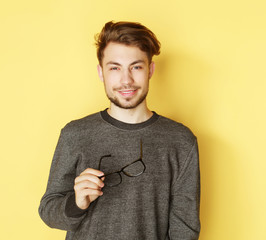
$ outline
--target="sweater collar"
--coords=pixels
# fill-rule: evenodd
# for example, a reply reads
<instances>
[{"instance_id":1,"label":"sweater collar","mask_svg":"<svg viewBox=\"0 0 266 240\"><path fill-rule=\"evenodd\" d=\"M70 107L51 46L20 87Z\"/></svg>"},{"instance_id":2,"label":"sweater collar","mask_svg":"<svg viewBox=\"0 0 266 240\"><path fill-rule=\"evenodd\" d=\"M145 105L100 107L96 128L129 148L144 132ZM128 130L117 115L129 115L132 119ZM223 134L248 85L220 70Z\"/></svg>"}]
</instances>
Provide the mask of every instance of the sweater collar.
<instances>
[{"instance_id":1,"label":"sweater collar","mask_svg":"<svg viewBox=\"0 0 266 240\"><path fill-rule=\"evenodd\" d=\"M103 120L118 128L126 130L136 130L144 128L154 123L159 117L159 116L156 112L152 111L153 113L153 115L147 120L143 122L135 124L128 123L120 121L112 117L108 114L107 109L104 109L106 110L100 112L101 116Z\"/></svg>"}]
</instances>

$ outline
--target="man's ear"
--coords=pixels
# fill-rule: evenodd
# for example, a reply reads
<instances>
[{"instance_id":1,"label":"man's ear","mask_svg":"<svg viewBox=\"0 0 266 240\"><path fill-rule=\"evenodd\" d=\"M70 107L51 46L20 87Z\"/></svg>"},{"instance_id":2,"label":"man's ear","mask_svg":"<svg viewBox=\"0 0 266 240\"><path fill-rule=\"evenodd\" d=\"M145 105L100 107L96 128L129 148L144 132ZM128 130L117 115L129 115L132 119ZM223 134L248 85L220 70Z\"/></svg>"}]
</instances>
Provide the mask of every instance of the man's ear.
<instances>
[{"instance_id":1,"label":"man's ear","mask_svg":"<svg viewBox=\"0 0 266 240\"><path fill-rule=\"evenodd\" d=\"M153 62L151 62L149 68L149 80L151 78L155 70L155 63Z\"/></svg>"},{"instance_id":2,"label":"man's ear","mask_svg":"<svg viewBox=\"0 0 266 240\"><path fill-rule=\"evenodd\" d=\"M100 65L99 63L97 66L98 75L101 81L104 82L103 74L103 70L101 66Z\"/></svg>"}]
</instances>

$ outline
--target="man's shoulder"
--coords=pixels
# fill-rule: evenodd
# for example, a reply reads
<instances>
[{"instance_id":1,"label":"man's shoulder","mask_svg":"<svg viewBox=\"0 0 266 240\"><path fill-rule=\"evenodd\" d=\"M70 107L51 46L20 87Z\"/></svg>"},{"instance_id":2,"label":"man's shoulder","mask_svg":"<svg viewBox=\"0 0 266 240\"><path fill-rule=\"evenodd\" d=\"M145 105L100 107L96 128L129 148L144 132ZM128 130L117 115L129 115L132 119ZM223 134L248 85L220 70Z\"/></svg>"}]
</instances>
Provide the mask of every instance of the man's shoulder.
<instances>
[{"instance_id":1,"label":"man's shoulder","mask_svg":"<svg viewBox=\"0 0 266 240\"><path fill-rule=\"evenodd\" d=\"M81 132L88 129L94 129L97 125L98 127L99 123L101 120L100 112L96 112L81 118L73 120L66 124L62 130L67 133L70 133Z\"/></svg>"},{"instance_id":2,"label":"man's shoulder","mask_svg":"<svg viewBox=\"0 0 266 240\"><path fill-rule=\"evenodd\" d=\"M172 137L177 136L184 139L185 138L188 140L194 141L196 138L196 137L190 128L182 123L174 120L170 118L163 116L160 115L159 122L159 126L158 124L160 131L161 131L165 132L167 135L172 136Z\"/></svg>"}]
</instances>

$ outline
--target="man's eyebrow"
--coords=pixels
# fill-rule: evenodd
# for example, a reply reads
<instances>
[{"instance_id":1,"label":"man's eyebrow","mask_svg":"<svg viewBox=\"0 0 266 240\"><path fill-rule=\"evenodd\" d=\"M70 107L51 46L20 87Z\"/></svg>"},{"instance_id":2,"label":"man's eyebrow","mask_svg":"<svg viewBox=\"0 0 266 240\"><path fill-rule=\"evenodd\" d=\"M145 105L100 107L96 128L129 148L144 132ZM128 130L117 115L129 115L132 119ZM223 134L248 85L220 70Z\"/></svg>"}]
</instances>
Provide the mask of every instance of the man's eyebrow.
<instances>
[{"instance_id":1,"label":"man's eyebrow","mask_svg":"<svg viewBox=\"0 0 266 240\"><path fill-rule=\"evenodd\" d=\"M116 65L121 66L121 64L113 61L110 61L105 64L107 65Z\"/></svg>"},{"instance_id":2,"label":"man's eyebrow","mask_svg":"<svg viewBox=\"0 0 266 240\"><path fill-rule=\"evenodd\" d=\"M143 60L138 60L133 62L129 65L132 65L140 63L145 63L145 61Z\"/></svg>"},{"instance_id":3,"label":"man's eyebrow","mask_svg":"<svg viewBox=\"0 0 266 240\"><path fill-rule=\"evenodd\" d=\"M105 64L107 65L113 65L122 66L120 63L112 61L110 61ZM134 65L140 63L145 63L145 61L143 60L137 60L135 61L129 64L131 65L129 66Z\"/></svg>"}]
</instances>

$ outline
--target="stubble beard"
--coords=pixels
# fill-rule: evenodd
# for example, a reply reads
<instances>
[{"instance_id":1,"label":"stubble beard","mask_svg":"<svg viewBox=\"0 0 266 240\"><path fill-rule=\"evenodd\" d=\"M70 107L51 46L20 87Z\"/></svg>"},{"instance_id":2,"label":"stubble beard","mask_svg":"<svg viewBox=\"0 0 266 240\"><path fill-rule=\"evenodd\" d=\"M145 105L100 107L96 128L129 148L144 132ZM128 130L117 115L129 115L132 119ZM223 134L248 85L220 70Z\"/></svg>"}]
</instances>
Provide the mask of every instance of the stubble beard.
<instances>
[{"instance_id":1,"label":"stubble beard","mask_svg":"<svg viewBox=\"0 0 266 240\"><path fill-rule=\"evenodd\" d=\"M135 99L130 97L123 99L127 102L126 103L122 103L119 99L120 98L110 96L108 93L106 93L109 100L118 107L124 109L133 109L137 107L139 105L146 99L148 93L148 89L146 92L142 93L142 95L137 98L139 99L135 100L133 100Z\"/></svg>"}]
</instances>

